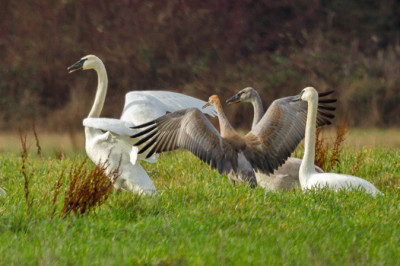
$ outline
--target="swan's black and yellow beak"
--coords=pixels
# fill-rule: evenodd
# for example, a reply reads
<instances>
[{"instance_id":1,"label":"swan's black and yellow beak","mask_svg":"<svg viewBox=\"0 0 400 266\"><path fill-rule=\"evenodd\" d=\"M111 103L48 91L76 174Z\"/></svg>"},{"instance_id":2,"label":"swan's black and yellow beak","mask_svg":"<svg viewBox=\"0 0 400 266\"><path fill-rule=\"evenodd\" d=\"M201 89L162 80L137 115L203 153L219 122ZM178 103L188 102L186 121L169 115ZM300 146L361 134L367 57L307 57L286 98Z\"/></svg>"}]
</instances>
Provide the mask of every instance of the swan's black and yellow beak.
<instances>
[{"instance_id":1,"label":"swan's black and yellow beak","mask_svg":"<svg viewBox=\"0 0 400 266\"><path fill-rule=\"evenodd\" d=\"M297 101L301 102L302 100L302 98L301 98L304 92L304 91L305 90L301 91L301 93L297 95L292 98L292 102L297 102Z\"/></svg>"},{"instance_id":2,"label":"swan's black and yellow beak","mask_svg":"<svg viewBox=\"0 0 400 266\"><path fill-rule=\"evenodd\" d=\"M204 109L209 106L212 105L208 102L201 108Z\"/></svg>"},{"instance_id":3,"label":"swan's black and yellow beak","mask_svg":"<svg viewBox=\"0 0 400 266\"><path fill-rule=\"evenodd\" d=\"M241 93L239 93L233 96L227 100L226 99L226 103L231 104L235 103L239 103L241 100L240 101Z\"/></svg>"},{"instance_id":4,"label":"swan's black and yellow beak","mask_svg":"<svg viewBox=\"0 0 400 266\"><path fill-rule=\"evenodd\" d=\"M84 62L88 59L82 59L80 60L74 64L70 66L67 68L68 72L68 73L72 73L79 70L83 69L83 66Z\"/></svg>"}]
</instances>

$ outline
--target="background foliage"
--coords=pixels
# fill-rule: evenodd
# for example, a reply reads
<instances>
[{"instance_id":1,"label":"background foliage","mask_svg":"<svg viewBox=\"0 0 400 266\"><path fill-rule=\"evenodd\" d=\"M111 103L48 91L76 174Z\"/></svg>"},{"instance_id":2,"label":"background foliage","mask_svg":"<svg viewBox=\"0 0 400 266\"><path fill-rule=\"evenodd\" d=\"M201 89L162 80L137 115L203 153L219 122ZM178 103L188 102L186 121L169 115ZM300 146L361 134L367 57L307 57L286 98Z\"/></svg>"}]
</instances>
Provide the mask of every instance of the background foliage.
<instances>
[{"instance_id":1,"label":"background foliage","mask_svg":"<svg viewBox=\"0 0 400 266\"><path fill-rule=\"evenodd\" d=\"M109 75L109 90L103 116L118 117L121 111L125 93L131 90L157 89L178 91L204 99L215 93L225 99L243 87L252 86L259 90L266 105L277 97L296 94L305 86L312 85L322 91L334 88L340 101L337 115L351 126L399 126L400 98L400 6L396 0L373 1L339 0L260 1L242 0L231 1L225 0L102 1L84 0L17 1L1 0L0 6L0 129L14 129L32 119L49 130L60 130L81 128L81 120L88 112L93 99L96 80L94 72L68 76L66 68L86 54L96 54L104 61ZM227 108L231 122L235 116L235 126L249 127L250 120L243 117L243 109L250 111L250 107L234 106Z\"/></svg>"}]
</instances>

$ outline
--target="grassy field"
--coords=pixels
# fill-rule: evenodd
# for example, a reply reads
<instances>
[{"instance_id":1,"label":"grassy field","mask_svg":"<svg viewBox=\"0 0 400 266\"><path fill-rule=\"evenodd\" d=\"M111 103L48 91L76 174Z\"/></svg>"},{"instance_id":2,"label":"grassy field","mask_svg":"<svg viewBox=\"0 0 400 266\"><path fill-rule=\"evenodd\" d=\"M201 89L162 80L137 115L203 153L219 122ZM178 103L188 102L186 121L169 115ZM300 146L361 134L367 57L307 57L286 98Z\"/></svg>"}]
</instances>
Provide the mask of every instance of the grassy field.
<instances>
[{"instance_id":1,"label":"grassy field","mask_svg":"<svg viewBox=\"0 0 400 266\"><path fill-rule=\"evenodd\" d=\"M344 142L345 146L359 150L366 147L371 147L400 148L400 129L361 129L355 128L353 129L349 129ZM50 153L74 153L84 149L84 135L83 130L68 134L60 134L43 132L39 130L38 131L41 146L45 147L45 152ZM2 133L0 136L0 152L14 152L21 148L19 133ZM27 142L29 147L34 148L35 144L35 139L32 133L28 130L22 134L27 134ZM324 129L323 134L327 137L332 137L336 134L332 126L331 128Z\"/></svg>"},{"instance_id":2,"label":"grassy field","mask_svg":"<svg viewBox=\"0 0 400 266\"><path fill-rule=\"evenodd\" d=\"M60 216L68 181L66 175L53 211L54 187L63 170L67 173L72 164L80 163L85 156L82 150L62 152L61 148L46 146L49 139L41 137L44 150L42 157L36 154L34 141L27 139L30 149L25 171L31 178L29 189L32 206L29 211L25 198L22 160L19 152L4 149L0 156L0 184L9 195L0 198L0 265L23 265L27 264L52 265L76 264L80 265L137 264L171 265L250 264L254 265L273 264L330 265L354 264L397 265L400 260L400 151L397 145L382 147L346 147L340 156L341 162L335 167L334 172L354 174L373 182L386 196L374 198L357 191L334 193L330 191L311 191L304 193L298 189L288 193L266 192L261 188L252 189L244 185L233 187L225 176L221 176L187 152L178 152L162 155L157 164L142 163L156 185L158 192L155 196L139 197L126 192L114 193L95 211L83 216L74 215ZM85 166L89 169L95 166L90 162ZM301 146L295 154L302 156Z\"/></svg>"}]
</instances>

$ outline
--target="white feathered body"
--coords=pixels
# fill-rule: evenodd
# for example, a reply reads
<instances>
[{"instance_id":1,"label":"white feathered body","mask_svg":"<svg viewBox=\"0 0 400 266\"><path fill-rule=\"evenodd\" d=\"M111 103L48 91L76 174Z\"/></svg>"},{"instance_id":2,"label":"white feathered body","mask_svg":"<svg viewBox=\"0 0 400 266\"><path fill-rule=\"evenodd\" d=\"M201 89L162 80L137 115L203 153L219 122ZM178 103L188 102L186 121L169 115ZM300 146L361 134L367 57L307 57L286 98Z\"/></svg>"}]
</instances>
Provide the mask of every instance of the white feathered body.
<instances>
[{"instance_id":1,"label":"white feathered body","mask_svg":"<svg viewBox=\"0 0 400 266\"><path fill-rule=\"evenodd\" d=\"M363 190L371 195L382 194L373 184L361 178L349 175L332 173L316 173L313 167L315 159L315 147L316 125L316 121L318 101L318 93L313 87L308 87L303 90L299 96L303 100L308 101L308 109L305 136L305 150L302 163L299 170L300 185L303 190L315 188L320 188L327 187L335 191L343 189L344 190L356 189Z\"/></svg>"},{"instance_id":2,"label":"white feathered body","mask_svg":"<svg viewBox=\"0 0 400 266\"><path fill-rule=\"evenodd\" d=\"M117 190L124 189L139 194L152 194L156 192L156 189L153 183L141 165L136 161L137 151L137 147L132 148L132 145L129 140L129 137L122 137L114 134L109 131L105 132L99 129L89 127L85 127L85 132L86 142L85 146L88 157L95 163L102 166L106 161L107 163L106 174L109 174L117 168L118 170L119 177L114 185Z\"/></svg>"},{"instance_id":3,"label":"white feathered body","mask_svg":"<svg viewBox=\"0 0 400 266\"><path fill-rule=\"evenodd\" d=\"M273 174L266 174L259 172L255 173L258 185L263 188L269 191L285 191L290 190L299 185L299 171L302 160L294 157L289 157L286 161L282 166L275 170ZM315 171L319 173L323 173L323 170L317 166L315 166Z\"/></svg>"},{"instance_id":4,"label":"white feathered body","mask_svg":"<svg viewBox=\"0 0 400 266\"><path fill-rule=\"evenodd\" d=\"M350 189L363 190L368 193L374 195L378 194L383 195L373 184L361 178L349 175L332 173L312 173L307 176L307 181L302 183L301 186L302 189L308 189L317 188L328 187L333 190L337 191L342 189L346 190Z\"/></svg>"}]
</instances>

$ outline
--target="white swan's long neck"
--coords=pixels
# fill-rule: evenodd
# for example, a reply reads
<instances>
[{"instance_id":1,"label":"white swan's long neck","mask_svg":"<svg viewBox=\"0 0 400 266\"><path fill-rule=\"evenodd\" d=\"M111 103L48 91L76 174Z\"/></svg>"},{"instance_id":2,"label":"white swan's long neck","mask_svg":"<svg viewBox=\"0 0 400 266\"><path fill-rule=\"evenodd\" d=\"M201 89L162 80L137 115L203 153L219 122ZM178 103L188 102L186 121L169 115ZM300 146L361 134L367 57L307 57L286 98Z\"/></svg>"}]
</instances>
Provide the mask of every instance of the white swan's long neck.
<instances>
[{"instance_id":1,"label":"white swan's long neck","mask_svg":"<svg viewBox=\"0 0 400 266\"><path fill-rule=\"evenodd\" d=\"M88 116L90 118L94 118L99 117L104 105L106 95L107 91L108 82L107 73L104 65L100 60L93 69L97 72L98 80L98 82L96 94L95 98L94 103Z\"/></svg>"},{"instance_id":2,"label":"white swan's long neck","mask_svg":"<svg viewBox=\"0 0 400 266\"><path fill-rule=\"evenodd\" d=\"M213 100L215 101L214 106L216 109L218 117L220 128L220 133L222 137L225 137L234 134L236 134L236 132L231 125L226 117L219 100Z\"/></svg>"},{"instance_id":3,"label":"white swan's long neck","mask_svg":"<svg viewBox=\"0 0 400 266\"><path fill-rule=\"evenodd\" d=\"M254 112L254 114L252 126L251 128L253 129L261 119L263 116L264 112L262 102L259 94L255 91L254 90L255 96L251 98L251 102L253 106Z\"/></svg>"},{"instance_id":4,"label":"white swan's long neck","mask_svg":"<svg viewBox=\"0 0 400 266\"><path fill-rule=\"evenodd\" d=\"M310 174L315 172L314 164L315 160L315 145L316 125L316 121L318 102L318 96L316 93L312 100L308 101L308 109L306 125L305 136L305 150L299 173L300 183L302 187L306 185Z\"/></svg>"}]
</instances>

